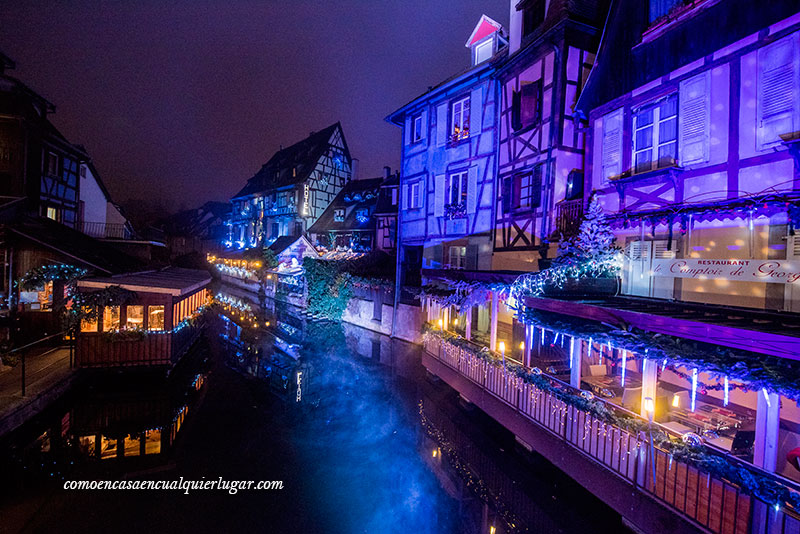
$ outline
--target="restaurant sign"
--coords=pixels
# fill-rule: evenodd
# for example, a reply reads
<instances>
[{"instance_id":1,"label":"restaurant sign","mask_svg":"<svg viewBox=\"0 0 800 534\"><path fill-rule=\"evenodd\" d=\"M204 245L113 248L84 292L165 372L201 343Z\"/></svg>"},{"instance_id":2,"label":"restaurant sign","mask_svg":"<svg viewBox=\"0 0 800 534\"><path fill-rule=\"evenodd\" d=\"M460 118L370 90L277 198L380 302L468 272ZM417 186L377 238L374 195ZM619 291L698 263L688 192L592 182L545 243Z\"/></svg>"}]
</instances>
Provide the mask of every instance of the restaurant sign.
<instances>
[{"instance_id":1,"label":"restaurant sign","mask_svg":"<svg viewBox=\"0 0 800 534\"><path fill-rule=\"evenodd\" d=\"M681 278L706 279L721 279L751 282L794 284L800 285L800 261L794 260L714 259L659 259L653 261L653 267L652 272L654 276Z\"/></svg>"}]
</instances>

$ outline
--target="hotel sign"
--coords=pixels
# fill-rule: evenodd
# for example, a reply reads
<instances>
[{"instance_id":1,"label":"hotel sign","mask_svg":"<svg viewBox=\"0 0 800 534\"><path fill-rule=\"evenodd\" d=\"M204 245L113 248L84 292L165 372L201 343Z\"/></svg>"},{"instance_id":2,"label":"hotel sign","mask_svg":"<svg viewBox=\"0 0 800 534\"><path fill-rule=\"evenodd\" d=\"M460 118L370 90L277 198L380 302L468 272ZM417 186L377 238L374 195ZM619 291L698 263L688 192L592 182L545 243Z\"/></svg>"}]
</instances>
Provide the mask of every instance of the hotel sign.
<instances>
[{"instance_id":1,"label":"hotel sign","mask_svg":"<svg viewBox=\"0 0 800 534\"><path fill-rule=\"evenodd\" d=\"M800 285L800 260L765 260L743 259L728 260L718 259L660 259L653 261L652 276L683 278L691 278L700 280L711 279L721 279L750 282L795 284Z\"/></svg>"}]
</instances>

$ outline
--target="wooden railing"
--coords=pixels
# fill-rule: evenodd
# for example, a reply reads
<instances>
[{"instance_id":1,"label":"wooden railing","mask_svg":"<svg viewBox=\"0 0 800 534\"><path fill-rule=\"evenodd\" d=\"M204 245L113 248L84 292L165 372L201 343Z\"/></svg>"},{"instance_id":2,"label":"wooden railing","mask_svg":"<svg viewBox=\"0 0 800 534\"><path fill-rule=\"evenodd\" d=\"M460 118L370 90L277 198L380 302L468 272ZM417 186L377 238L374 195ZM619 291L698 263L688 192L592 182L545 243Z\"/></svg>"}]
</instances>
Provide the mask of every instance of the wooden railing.
<instances>
[{"instance_id":1,"label":"wooden railing","mask_svg":"<svg viewBox=\"0 0 800 534\"><path fill-rule=\"evenodd\" d=\"M90 236L98 238L120 239L129 240L136 237L129 225L125 224L81 221L80 226L80 231Z\"/></svg>"},{"instance_id":2,"label":"wooden railing","mask_svg":"<svg viewBox=\"0 0 800 534\"><path fill-rule=\"evenodd\" d=\"M185 327L175 332L153 332L145 334L141 339L109 339L101 333L82 333L77 336L76 353L76 366L81 367L108 367L174 365L177 361L201 333L202 325L191 327Z\"/></svg>"},{"instance_id":3,"label":"wooden railing","mask_svg":"<svg viewBox=\"0 0 800 534\"><path fill-rule=\"evenodd\" d=\"M579 200L563 201L556 204L556 219L555 224L556 228L556 232L566 237L570 237L576 235L580 226L583 214L583 199L577 199Z\"/></svg>"},{"instance_id":4,"label":"wooden railing","mask_svg":"<svg viewBox=\"0 0 800 534\"><path fill-rule=\"evenodd\" d=\"M777 510L742 491L736 485L675 459L665 450L651 446L646 433L636 435L601 420L564 402L553 395L526 382L500 365L478 357L461 347L433 335L425 335L424 346L426 352L495 396L539 426L624 479L634 487L654 497L680 514L712 532L721 534L774 533L784 534L800 532L800 516L793 510L782 507ZM793 491L799 491L797 487L732 457L726 459L763 476L772 477ZM609 410L637 415L599 399ZM553 378L546 377L563 389L573 389L570 385ZM670 432L663 427L659 427L661 431Z\"/></svg>"}]
</instances>

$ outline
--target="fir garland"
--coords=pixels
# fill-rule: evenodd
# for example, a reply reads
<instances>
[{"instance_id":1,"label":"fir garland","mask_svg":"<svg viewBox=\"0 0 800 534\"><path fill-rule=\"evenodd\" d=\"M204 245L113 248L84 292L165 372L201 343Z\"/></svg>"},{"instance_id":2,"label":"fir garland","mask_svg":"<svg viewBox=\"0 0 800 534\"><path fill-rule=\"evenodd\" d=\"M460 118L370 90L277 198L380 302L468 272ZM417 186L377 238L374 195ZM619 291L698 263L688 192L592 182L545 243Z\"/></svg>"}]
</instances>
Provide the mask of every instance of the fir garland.
<instances>
[{"instance_id":1,"label":"fir garland","mask_svg":"<svg viewBox=\"0 0 800 534\"><path fill-rule=\"evenodd\" d=\"M23 291L32 291L41 290L45 284L52 281L61 280L70 283L85 275L88 270L71 265L61 264L52 264L34 268L26 272L20 281L20 286Z\"/></svg>"},{"instance_id":2,"label":"fir garland","mask_svg":"<svg viewBox=\"0 0 800 534\"><path fill-rule=\"evenodd\" d=\"M661 362L662 367L669 366L671 371L688 378L687 374L682 374L676 367L696 368L721 382L726 377L745 383L741 385L729 384L730 389L738 388L747 391L767 390L796 401L800 400L800 365L790 360L762 355L756 358L747 352L657 333L652 333L629 326L615 328L605 324L539 310L527 309L522 313L518 313L517 318L525 324L533 325L577 338L588 339L601 344L628 351L628 359L648 358ZM723 384L704 384L705 389L722 390Z\"/></svg>"},{"instance_id":3,"label":"fir garland","mask_svg":"<svg viewBox=\"0 0 800 534\"><path fill-rule=\"evenodd\" d=\"M443 283L445 287L435 284L428 284L422 288L417 298L421 300L429 298L444 307L456 306L459 313L464 313L472 307L485 304L490 298L490 292L498 292L503 296L510 290L508 285L500 282L460 281L446 279L436 281Z\"/></svg>"},{"instance_id":4,"label":"fir garland","mask_svg":"<svg viewBox=\"0 0 800 534\"><path fill-rule=\"evenodd\" d=\"M605 424L609 424L635 435L639 435L644 432L652 432L653 443L668 453L671 457L694 467L715 477L724 479L737 486L743 491L776 508L787 504L796 510L800 510L800 495L770 477L733 462L707 449L701 441L695 442L689 439L684 440L668 434L658 428L651 429L647 422L643 419L615 412L588 392L577 392L572 388L546 376L539 368L529 370L511 362L505 362L505 369L541 391L547 393L566 404L591 415ZM423 339L428 342L431 336L459 347L471 354L499 368L503 367L501 361L487 349L478 349L468 341L453 333L437 331L429 324L425 324Z\"/></svg>"}]
</instances>

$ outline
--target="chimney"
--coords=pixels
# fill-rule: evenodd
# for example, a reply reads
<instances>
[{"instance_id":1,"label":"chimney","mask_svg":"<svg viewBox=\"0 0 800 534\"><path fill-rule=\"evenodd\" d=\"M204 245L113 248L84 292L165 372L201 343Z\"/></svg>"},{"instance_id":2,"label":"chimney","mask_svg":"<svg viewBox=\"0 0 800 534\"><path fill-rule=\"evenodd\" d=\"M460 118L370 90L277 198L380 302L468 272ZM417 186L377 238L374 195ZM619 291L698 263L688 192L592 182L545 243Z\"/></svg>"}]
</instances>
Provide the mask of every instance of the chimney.
<instances>
[{"instance_id":1,"label":"chimney","mask_svg":"<svg viewBox=\"0 0 800 534\"><path fill-rule=\"evenodd\" d=\"M352 158L351 161L352 161L351 170L351 180L358 180L359 178L359 163L360 163L358 158Z\"/></svg>"},{"instance_id":2,"label":"chimney","mask_svg":"<svg viewBox=\"0 0 800 534\"><path fill-rule=\"evenodd\" d=\"M523 19L523 13L517 9L518 0L511 0L510 5L509 41L509 55L517 51L521 46Z\"/></svg>"},{"instance_id":3,"label":"chimney","mask_svg":"<svg viewBox=\"0 0 800 534\"><path fill-rule=\"evenodd\" d=\"M383 167L384 173L384 179L388 179L390 177L391 173L391 169L389 166L385 166Z\"/></svg>"}]
</instances>

